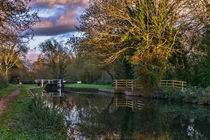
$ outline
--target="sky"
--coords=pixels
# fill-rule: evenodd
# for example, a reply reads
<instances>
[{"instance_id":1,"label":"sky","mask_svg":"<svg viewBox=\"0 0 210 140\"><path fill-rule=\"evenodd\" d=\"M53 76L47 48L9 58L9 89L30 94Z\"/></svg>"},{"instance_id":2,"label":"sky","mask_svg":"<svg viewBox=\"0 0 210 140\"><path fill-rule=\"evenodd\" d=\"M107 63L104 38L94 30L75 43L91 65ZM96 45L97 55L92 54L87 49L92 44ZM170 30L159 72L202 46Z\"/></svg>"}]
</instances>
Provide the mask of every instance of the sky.
<instances>
[{"instance_id":1,"label":"sky","mask_svg":"<svg viewBox=\"0 0 210 140\"><path fill-rule=\"evenodd\" d=\"M48 39L55 39L59 41L59 42L63 42L65 41L72 36L79 36L82 34L76 30L75 26L79 26L78 19L82 13L88 6L88 0L34 0L32 4L32 8L36 11L38 12L38 16L40 17L40 22L38 23L33 27L34 33L33 39L29 42L29 46L30 50L26 58L34 62L37 58L39 53L38 46L41 42L43 42Z\"/></svg>"}]
</instances>

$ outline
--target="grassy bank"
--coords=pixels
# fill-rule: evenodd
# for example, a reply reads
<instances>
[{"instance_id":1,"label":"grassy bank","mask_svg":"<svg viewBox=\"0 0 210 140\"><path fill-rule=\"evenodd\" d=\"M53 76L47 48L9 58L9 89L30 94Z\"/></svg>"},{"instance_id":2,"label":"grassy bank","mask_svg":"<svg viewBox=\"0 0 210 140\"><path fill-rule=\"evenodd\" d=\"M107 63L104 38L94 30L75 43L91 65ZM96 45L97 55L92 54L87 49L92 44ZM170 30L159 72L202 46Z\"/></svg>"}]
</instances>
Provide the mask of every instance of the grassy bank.
<instances>
[{"instance_id":1,"label":"grassy bank","mask_svg":"<svg viewBox=\"0 0 210 140\"><path fill-rule=\"evenodd\" d=\"M64 117L59 111L57 108L53 108L53 109L46 106L41 97L33 97L29 94L28 93L29 88L34 87L36 86L32 85L22 85L21 88L21 94L20 94L15 102L11 104L2 116L2 121L0 127L0 139L6 140L15 139L28 139L33 140L44 139L48 140L59 139L66 139L66 134L69 123L65 124L66 121Z\"/></svg>"},{"instance_id":2,"label":"grassy bank","mask_svg":"<svg viewBox=\"0 0 210 140\"><path fill-rule=\"evenodd\" d=\"M10 94L12 94L10 93L16 89L16 87L17 86L13 85L10 84L7 88L1 89L0 90L0 98L5 97L3 96L8 96Z\"/></svg>"},{"instance_id":3,"label":"grassy bank","mask_svg":"<svg viewBox=\"0 0 210 140\"><path fill-rule=\"evenodd\" d=\"M101 85L87 84L65 84L65 86L70 87L74 87L87 88L98 88L109 89L113 89L112 85Z\"/></svg>"}]
</instances>

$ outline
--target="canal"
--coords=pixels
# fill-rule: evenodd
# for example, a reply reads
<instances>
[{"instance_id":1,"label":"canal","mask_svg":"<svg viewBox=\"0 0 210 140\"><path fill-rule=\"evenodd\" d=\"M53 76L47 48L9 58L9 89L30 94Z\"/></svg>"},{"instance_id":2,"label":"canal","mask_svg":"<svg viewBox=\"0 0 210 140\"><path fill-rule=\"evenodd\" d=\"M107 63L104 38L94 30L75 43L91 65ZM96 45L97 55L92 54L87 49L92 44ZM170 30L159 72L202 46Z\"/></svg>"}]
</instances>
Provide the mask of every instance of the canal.
<instances>
[{"instance_id":1,"label":"canal","mask_svg":"<svg viewBox=\"0 0 210 140\"><path fill-rule=\"evenodd\" d=\"M70 93L68 94L57 95L55 94L48 94L47 102L52 105L56 105L58 107L62 109L67 119L72 121L72 128L75 130L72 136L79 140L82 139L88 139L92 140L97 139L111 139L116 140L118 139L151 140L210 140L210 107L206 106L202 106L189 104L176 104L168 102L161 100L151 100L143 98L137 97L132 97L101 93Z\"/></svg>"}]
</instances>

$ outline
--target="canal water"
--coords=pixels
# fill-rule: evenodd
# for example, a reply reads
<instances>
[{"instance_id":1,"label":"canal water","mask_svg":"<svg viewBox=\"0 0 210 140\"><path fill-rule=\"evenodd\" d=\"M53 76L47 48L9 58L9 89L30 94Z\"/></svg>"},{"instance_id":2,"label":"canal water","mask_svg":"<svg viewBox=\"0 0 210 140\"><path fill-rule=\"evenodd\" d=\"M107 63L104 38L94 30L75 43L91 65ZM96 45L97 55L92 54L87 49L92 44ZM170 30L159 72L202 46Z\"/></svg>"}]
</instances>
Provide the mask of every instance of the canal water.
<instances>
[{"instance_id":1,"label":"canal water","mask_svg":"<svg viewBox=\"0 0 210 140\"><path fill-rule=\"evenodd\" d=\"M67 119L72 121L74 132L72 135L76 139L101 140L105 139L122 140L159 140L210 140L210 107L188 104L176 104L160 100L151 100L138 97L132 97L101 93L70 93L61 95L49 94L47 101L51 104L55 105L58 107L62 108Z\"/></svg>"}]
</instances>

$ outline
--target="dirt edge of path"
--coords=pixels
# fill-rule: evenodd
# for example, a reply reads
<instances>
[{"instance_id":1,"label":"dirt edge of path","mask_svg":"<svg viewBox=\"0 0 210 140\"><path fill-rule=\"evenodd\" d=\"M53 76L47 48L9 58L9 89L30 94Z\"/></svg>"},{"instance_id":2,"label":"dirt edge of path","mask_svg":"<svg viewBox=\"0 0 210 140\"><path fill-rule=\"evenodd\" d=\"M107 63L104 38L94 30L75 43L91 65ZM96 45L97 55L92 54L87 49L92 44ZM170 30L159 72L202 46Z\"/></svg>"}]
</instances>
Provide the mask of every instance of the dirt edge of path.
<instances>
[{"instance_id":1,"label":"dirt edge of path","mask_svg":"<svg viewBox=\"0 0 210 140\"><path fill-rule=\"evenodd\" d=\"M19 88L14 91L9 95L1 98L0 101L0 123L1 121L1 116L8 106L8 105L14 101L20 93L21 89Z\"/></svg>"}]
</instances>

